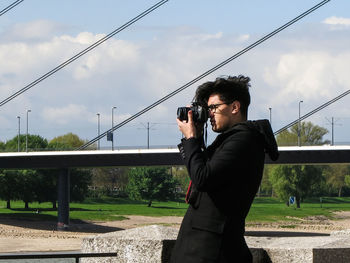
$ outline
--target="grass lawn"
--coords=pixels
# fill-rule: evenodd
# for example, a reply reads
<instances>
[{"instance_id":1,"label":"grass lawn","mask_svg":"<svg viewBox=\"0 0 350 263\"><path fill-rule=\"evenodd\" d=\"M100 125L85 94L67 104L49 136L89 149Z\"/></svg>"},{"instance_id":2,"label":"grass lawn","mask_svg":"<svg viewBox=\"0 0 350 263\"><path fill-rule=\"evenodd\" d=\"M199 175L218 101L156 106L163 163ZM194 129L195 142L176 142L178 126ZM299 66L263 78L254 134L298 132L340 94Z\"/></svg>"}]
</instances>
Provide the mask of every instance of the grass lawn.
<instances>
[{"instance_id":1,"label":"grass lawn","mask_svg":"<svg viewBox=\"0 0 350 263\"><path fill-rule=\"evenodd\" d=\"M148 202L133 201L121 198L106 198L102 199L89 199L81 203L70 203L70 218L72 222L82 220L104 221L115 220L123 220L129 215L160 216L184 216L188 205L183 202L160 202L154 201L151 208L147 206ZM269 222L276 221L291 220L290 217L296 217L301 218L310 216L321 215L331 217L333 211L350 210L350 198L322 198L322 205L319 199L314 199L306 200L301 204L301 208L297 209L293 206L288 207L283 203L274 198L263 197L261 198L256 198L254 202L247 218L247 222ZM12 201L11 204L12 209L6 209L6 202L0 200L0 218L12 218L32 220L57 220L57 211L52 209L51 203L30 203L30 209L25 210L23 201Z\"/></svg>"},{"instance_id":2,"label":"grass lawn","mask_svg":"<svg viewBox=\"0 0 350 263\"><path fill-rule=\"evenodd\" d=\"M247 218L247 222L264 222L281 221L286 220L290 221L291 217L304 218L310 216L322 215L331 218L332 216L332 212L339 211L345 211L350 210L350 197L337 198L339 197L323 197L321 204L319 198L309 199L301 203L301 208L297 209L295 205L289 207L285 204L274 198L262 197L255 199Z\"/></svg>"},{"instance_id":3,"label":"grass lawn","mask_svg":"<svg viewBox=\"0 0 350 263\"><path fill-rule=\"evenodd\" d=\"M89 199L81 203L70 203L70 218L74 223L74 220L110 221L111 220L125 220L127 215L161 216L183 216L187 209L188 205L183 202L161 202L153 201L151 207L147 206L148 202L134 201L121 198L106 198L102 199ZM11 209L6 209L6 202L0 200L0 218L16 218L36 220L57 220L57 210L52 209L52 203L29 203L29 209L24 209L24 203L21 201L11 201ZM38 214L37 211L41 211Z\"/></svg>"}]
</instances>

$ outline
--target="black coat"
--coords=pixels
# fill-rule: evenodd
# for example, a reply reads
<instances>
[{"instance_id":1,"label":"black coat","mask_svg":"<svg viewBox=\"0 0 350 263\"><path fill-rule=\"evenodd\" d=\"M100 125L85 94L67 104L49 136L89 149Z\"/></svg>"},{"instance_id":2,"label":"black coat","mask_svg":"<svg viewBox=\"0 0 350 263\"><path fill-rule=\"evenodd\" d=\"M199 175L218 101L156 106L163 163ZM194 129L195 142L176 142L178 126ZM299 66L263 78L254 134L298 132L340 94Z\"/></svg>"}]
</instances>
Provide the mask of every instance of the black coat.
<instances>
[{"instance_id":1,"label":"black coat","mask_svg":"<svg viewBox=\"0 0 350 263\"><path fill-rule=\"evenodd\" d=\"M269 122L265 120L253 122L249 121L237 124L217 137L215 141L205 151L201 147L201 141L197 139L182 140L179 148L192 181L192 189L189 207L181 225L178 237L172 253L171 262L181 263L218 262L252 262L252 256L245 242L244 235L245 219L248 213L261 181L264 165L265 151L269 151L271 159L277 159L278 155L277 146Z\"/></svg>"}]
</instances>

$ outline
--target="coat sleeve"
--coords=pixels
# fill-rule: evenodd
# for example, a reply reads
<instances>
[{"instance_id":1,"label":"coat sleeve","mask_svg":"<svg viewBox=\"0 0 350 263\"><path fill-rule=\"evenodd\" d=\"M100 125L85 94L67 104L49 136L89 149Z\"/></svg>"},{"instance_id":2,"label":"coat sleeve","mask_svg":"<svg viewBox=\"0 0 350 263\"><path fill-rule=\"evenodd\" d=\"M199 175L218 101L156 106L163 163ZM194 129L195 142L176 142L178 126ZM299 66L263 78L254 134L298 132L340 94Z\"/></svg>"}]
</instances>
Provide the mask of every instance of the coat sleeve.
<instances>
[{"instance_id":1,"label":"coat sleeve","mask_svg":"<svg viewBox=\"0 0 350 263\"><path fill-rule=\"evenodd\" d=\"M249 153L252 149L254 139L250 132L241 131L234 134L225 139L216 149L209 160L207 159L201 149L199 141L195 139L191 139L183 141L183 147L185 163L189 172L191 180L199 191L208 191L217 189L233 180L235 176L242 176L234 172L237 171L242 171L242 166L246 165Z\"/></svg>"}]
</instances>

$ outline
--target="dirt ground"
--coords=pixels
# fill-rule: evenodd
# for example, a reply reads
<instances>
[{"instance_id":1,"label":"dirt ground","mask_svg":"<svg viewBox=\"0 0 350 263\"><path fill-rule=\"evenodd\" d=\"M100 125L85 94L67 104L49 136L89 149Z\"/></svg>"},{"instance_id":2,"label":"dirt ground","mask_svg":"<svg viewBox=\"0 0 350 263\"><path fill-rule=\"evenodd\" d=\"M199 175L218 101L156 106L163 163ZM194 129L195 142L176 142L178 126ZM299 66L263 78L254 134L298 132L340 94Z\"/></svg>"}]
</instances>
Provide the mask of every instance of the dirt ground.
<instances>
[{"instance_id":1,"label":"dirt ground","mask_svg":"<svg viewBox=\"0 0 350 263\"><path fill-rule=\"evenodd\" d=\"M56 224L53 222L39 222L19 220L0 219L0 253L40 251L75 251L80 250L82 238L89 236L115 231L148 225L159 224L179 228L183 217L157 217L135 216L127 216L128 219L121 221L97 222L86 222L78 224L69 224L69 231L56 231ZM246 231L246 235L272 235L277 233L286 235L297 234L327 234L333 231L350 229L350 211L337 212L334 219L330 220L328 218L321 216L302 219L290 218L289 222L247 224Z\"/></svg>"}]
</instances>

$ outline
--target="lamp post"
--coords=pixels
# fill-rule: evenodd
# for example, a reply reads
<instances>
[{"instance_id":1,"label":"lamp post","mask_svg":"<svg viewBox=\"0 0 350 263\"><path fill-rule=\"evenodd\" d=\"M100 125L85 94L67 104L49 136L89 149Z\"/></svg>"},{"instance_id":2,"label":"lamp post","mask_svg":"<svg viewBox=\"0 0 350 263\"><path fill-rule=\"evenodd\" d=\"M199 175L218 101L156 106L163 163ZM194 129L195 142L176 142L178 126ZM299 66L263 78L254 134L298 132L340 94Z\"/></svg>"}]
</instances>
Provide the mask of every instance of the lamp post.
<instances>
[{"instance_id":1,"label":"lamp post","mask_svg":"<svg viewBox=\"0 0 350 263\"><path fill-rule=\"evenodd\" d=\"M300 139L301 135L301 128L300 113L300 107L301 103L303 103L302 99L300 102L299 100L299 111L298 126L298 145L300 148L301 144L301 137Z\"/></svg>"},{"instance_id":2,"label":"lamp post","mask_svg":"<svg viewBox=\"0 0 350 263\"><path fill-rule=\"evenodd\" d=\"M273 108L269 107L269 117L270 125L272 125L272 109Z\"/></svg>"},{"instance_id":3,"label":"lamp post","mask_svg":"<svg viewBox=\"0 0 350 263\"><path fill-rule=\"evenodd\" d=\"M116 109L116 107L112 107L112 131L111 132L112 136L111 140L112 138L111 142L112 140L112 152L114 149L114 135L113 131L114 123L114 109Z\"/></svg>"},{"instance_id":4,"label":"lamp post","mask_svg":"<svg viewBox=\"0 0 350 263\"><path fill-rule=\"evenodd\" d=\"M28 152L28 125L29 121L28 118L29 112L31 112L30 108L28 111L27 109L26 116L26 152Z\"/></svg>"},{"instance_id":5,"label":"lamp post","mask_svg":"<svg viewBox=\"0 0 350 263\"><path fill-rule=\"evenodd\" d=\"M98 145L97 149L100 150L100 137L99 139L100 133L100 113L97 113L98 125Z\"/></svg>"},{"instance_id":6,"label":"lamp post","mask_svg":"<svg viewBox=\"0 0 350 263\"><path fill-rule=\"evenodd\" d=\"M20 116L17 116L18 122L18 152L20 152Z\"/></svg>"}]
</instances>

